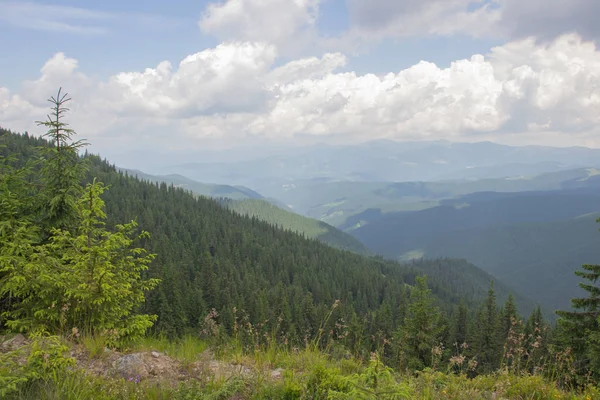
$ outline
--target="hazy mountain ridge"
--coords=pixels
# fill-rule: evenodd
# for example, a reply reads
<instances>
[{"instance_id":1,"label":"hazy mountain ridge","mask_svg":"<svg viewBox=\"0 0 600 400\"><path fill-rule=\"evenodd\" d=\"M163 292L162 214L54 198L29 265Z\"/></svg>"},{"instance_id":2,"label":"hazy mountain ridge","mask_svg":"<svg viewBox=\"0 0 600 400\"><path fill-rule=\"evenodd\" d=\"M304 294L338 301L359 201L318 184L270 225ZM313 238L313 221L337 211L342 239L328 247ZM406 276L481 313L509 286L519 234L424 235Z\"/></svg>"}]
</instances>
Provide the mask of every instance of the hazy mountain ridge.
<instances>
[{"instance_id":1,"label":"hazy mountain ridge","mask_svg":"<svg viewBox=\"0 0 600 400\"><path fill-rule=\"evenodd\" d=\"M415 257L437 257L442 256L464 258L510 284L522 293L552 309L568 307L570 298L580 294L577 284L579 280L572 271L582 264L592 262L600 257L598 226L593 222L600 214L600 191L595 187L541 192L505 193L475 193L445 202L439 206L420 211L381 214L371 209L369 223L356 228L350 232L377 253L400 260Z\"/></svg>"},{"instance_id":2,"label":"hazy mountain ridge","mask_svg":"<svg viewBox=\"0 0 600 400\"><path fill-rule=\"evenodd\" d=\"M280 149L277 154L269 153L263 156L247 157L239 161L229 158L227 162L189 162L155 167L162 173L178 173L196 180L248 186L266 196L278 198L284 186L303 180L321 178L336 181L394 182L411 181L435 181L444 179L493 178L520 175L527 175L600 165L600 149L591 149L579 147L561 148L538 146L514 147L487 142L471 143L455 143L444 141L420 142L399 142L384 140L344 146L316 145L296 148ZM222 152L225 160L227 152Z\"/></svg>"},{"instance_id":3,"label":"hazy mountain ridge","mask_svg":"<svg viewBox=\"0 0 600 400\"><path fill-rule=\"evenodd\" d=\"M274 199L267 199L252 190L242 186L236 186L201 183L177 174L161 176L148 174L138 170L119 169L138 179L156 183L163 182L190 191L195 194L222 199L222 204L243 215L254 216L265 222L302 234L309 238L317 239L333 247L366 255L371 254L366 246L352 236L339 230L334 227L323 222L293 212L282 203Z\"/></svg>"},{"instance_id":4,"label":"hazy mountain ridge","mask_svg":"<svg viewBox=\"0 0 600 400\"><path fill-rule=\"evenodd\" d=\"M177 174L161 175L152 175L139 170L120 168L117 169L131 176L137 177L142 180L146 180L155 183L165 182L200 195L212 197L223 197L235 199L253 198L260 199L264 196L252 190L243 186L234 186L221 184L203 183L190 179L182 175Z\"/></svg>"}]
</instances>

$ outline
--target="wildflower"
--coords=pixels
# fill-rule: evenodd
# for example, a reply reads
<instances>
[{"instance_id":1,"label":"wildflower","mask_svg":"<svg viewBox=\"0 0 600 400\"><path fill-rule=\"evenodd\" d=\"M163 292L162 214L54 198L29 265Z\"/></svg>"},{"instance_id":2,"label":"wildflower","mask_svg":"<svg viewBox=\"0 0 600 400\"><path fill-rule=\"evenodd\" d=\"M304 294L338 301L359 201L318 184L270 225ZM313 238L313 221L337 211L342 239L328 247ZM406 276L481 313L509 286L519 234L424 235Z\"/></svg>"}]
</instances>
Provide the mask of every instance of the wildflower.
<instances>
[{"instance_id":1,"label":"wildflower","mask_svg":"<svg viewBox=\"0 0 600 400\"><path fill-rule=\"evenodd\" d=\"M471 371L475 371L476 367L477 369L478 364L477 360L474 358L470 360L469 361L467 365L469 370Z\"/></svg>"},{"instance_id":2,"label":"wildflower","mask_svg":"<svg viewBox=\"0 0 600 400\"><path fill-rule=\"evenodd\" d=\"M462 366L466 358L464 355L458 355L450 358L449 361L451 366Z\"/></svg>"}]
</instances>

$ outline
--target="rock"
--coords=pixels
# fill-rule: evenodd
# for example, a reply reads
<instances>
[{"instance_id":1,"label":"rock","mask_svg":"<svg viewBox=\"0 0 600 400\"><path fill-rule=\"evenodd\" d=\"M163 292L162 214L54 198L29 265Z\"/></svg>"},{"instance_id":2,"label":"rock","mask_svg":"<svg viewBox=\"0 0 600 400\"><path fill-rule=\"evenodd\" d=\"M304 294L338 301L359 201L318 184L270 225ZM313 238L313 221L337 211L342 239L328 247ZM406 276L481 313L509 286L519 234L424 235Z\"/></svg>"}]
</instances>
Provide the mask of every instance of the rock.
<instances>
[{"instance_id":1,"label":"rock","mask_svg":"<svg viewBox=\"0 0 600 400\"><path fill-rule=\"evenodd\" d=\"M26 343L26 339L23 335L19 333L14 337L4 342L3 342L1 347L4 349L10 350L14 350L22 346Z\"/></svg>"},{"instance_id":2,"label":"rock","mask_svg":"<svg viewBox=\"0 0 600 400\"><path fill-rule=\"evenodd\" d=\"M116 371L117 374L126 379L132 380L137 382L148 377L149 373L142 354L138 353L134 353L120 357L120 358L113 362L113 367Z\"/></svg>"},{"instance_id":3,"label":"rock","mask_svg":"<svg viewBox=\"0 0 600 400\"><path fill-rule=\"evenodd\" d=\"M242 365L235 365L215 360L213 360L208 364L208 368L213 376L216 380L225 379L225 380L229 379L234 376L249 376L252 374L252 370Z\"/></svg>"},{"instance_id":4,"label":"rock","mask_svg":"<svg viewBox=\"0 0 600 400\"><path fill-rule=\"evenodd\" d=\"M160 353L156 352L157 351L153 351L152 350L151 355L153 358L158 358L160 357Z\"/></svg>"},{"instance_id":5,"label":"rock","mask_svg":"<svg viewBox=\"0 0 600 400\"><path fill-rule=\"evenodd\" d=\"M282 368L278 368L276 369L271 371L270 374L271 378L277 380L282 379L284 370Z\"/></svg>"}]
</instances>

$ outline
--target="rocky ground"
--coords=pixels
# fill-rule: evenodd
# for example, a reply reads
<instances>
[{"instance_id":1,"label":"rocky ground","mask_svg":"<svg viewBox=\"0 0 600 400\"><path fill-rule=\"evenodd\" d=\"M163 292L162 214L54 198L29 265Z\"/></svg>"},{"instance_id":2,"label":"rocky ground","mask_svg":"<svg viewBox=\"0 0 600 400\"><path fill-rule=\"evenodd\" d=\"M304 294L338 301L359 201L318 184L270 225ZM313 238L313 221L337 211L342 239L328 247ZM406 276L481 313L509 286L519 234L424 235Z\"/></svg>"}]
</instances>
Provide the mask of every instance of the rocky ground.
<instances>
[{"instance_id":1,"label":"rocky ground","mask_svg":"<svg viewBox=\"0 0 600 400\"><path fill-rule=\"evenodd\" d=\"M69 355L76 360L76 367L94 375L110 378L118 377L137 382L143 381L167 383L175 385L182 381L193 379L202 381L215 380L226 380L238 375L246 377L261 373L275 381L283 378L283 368L261 371L254 367L230 363L215 359L213 353L207 350L200 353L192 363L185 363L158 351L148 351L128 353L123 353L108 349L98 356L92 357L84 347L79 345L73 345ZM4 340L0 336L0 352L6 352L26 347L31 343L23 335L19 334L11 338ZM25 362L25 355L21 361Z\"/></svg>"}]
</instances>

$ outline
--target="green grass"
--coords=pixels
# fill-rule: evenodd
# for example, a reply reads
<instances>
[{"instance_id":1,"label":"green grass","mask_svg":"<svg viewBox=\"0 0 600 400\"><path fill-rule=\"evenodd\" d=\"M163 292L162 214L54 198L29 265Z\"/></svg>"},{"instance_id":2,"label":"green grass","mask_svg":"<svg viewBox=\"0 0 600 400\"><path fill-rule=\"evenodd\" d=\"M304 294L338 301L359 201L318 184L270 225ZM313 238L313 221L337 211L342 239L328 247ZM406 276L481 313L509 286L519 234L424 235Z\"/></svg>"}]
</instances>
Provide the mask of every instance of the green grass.
<instances>
[{"instance_id":1,"label":"green grass","mask_svg":"<svg viewBox=\"0 0 600 400\"><path fill-rule=\"evenodd\" d=\"M505 371L469 378L464 374L457 374L431 369L416 373L397 372L383 365L376 356L366 360L337 358L308 346L302 349L294 350L275 345L245 353L240 353L240 348L232 344L220 356L225 361L233 362L243 356L245 364L252 365L255 373L250 376L233 376L228 379L216 379L205 381L191 379L180 382L143 381L136 383L120 379L95 376L76 369L59 370L41 379L35 379L4 398L11 400L55 400L95 399L99 400L168 399L277 399L416 399L481 400L494 398L499 399L589 400L600 398L600 390L591 384L583 390L562 388L540 375L515 374ZM189 337L177 342L170 342L164 339L146 338L131 349L153 349L189 361L197 351L206 349L206 343L200 339ZM281 379L269 379L268 367L285 369Z\"/></svg>"},{"instance_id":2,"label":"green grass","mask_svg":"<svg viewBox=\"0 0 600 400\"><path fill-rule=\"evenodd\" d=\"M149 351L156 351L179 361L187 368L200 359L201 354L207 349L208 345L205 341L200 340L190 335L187 335L177 341L171 341L164 337L147 337L131 345L128 350L136 352Z\"/></svg>"},{"instance_id":3,"label":"green grass","mask_svg":"<svg viewBox=\"0 0 600 400\"><path fill-rule=\"evenodd\" d=\"M91 359L98 359L104 357L106 353L105 350L108 344L106 337L101 335L97 335L95 336L85 336L80 339L84 347L87 351Z\"/></svg>"}]
</instances>

